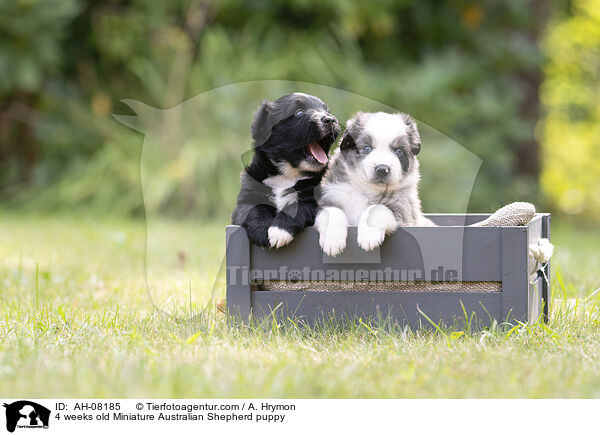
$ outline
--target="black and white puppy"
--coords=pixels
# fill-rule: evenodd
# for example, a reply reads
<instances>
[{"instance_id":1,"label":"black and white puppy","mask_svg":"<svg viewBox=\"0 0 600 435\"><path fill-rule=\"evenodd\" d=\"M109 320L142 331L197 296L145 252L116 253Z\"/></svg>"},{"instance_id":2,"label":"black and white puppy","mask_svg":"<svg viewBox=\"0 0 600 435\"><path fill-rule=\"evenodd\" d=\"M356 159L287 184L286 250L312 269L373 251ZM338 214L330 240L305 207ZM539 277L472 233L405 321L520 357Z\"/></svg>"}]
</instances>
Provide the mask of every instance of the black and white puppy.
<instances>
[{"instance_id":1,"label":"black and white puppy","mask_svg":"<svg viewBox=\"0 0 600 435\"><path fill-rule=\"evenodd\" d=\"M320 234L320 244L326 254L335 256L346 248L347 226L357 226L357 244L365 250L372 250L383 242L385 235L394 232L398 226L433 226L432 222L423 215L418 194L418 184L420 179L419 164L416 156L421 148L421 140L415 123L408 114L368 113L357 112L348 122L339 148L333 156L321 186L321 196L315 224Z\"/></svg>"},{"instance_id":2,"label":"black and white puppy","mask_svg":"<svg viewBox=\"0 0 600 435\"><path fill-rule=\"evenodd\" d=\"M242 225L246 229L249 238L255 245L278 248L287 244L306 226L313 225L317 208L315 189L320 183L326 169L330 147L340 132L339 122L328 110L326 104L317 97L301 93L295 93L280 98L272 102L264 101L258 109L251 127L254 154L251 162L241 174L241 188L232 217L232 224Z\"/></svg>"}]
</instances>

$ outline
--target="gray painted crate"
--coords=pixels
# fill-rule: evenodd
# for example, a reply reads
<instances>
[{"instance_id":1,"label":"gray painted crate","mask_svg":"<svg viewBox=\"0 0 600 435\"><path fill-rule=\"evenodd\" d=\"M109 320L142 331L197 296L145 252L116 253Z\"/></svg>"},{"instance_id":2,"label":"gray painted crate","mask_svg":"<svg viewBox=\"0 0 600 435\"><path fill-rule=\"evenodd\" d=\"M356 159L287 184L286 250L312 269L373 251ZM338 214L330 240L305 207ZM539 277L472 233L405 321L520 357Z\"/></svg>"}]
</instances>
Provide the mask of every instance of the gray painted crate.
<instances>
[{"instance_id":1,"label":"gray painted crate","mask_svg":"<svg viewBox=\"0 0 600 435\"><path fill-rule=\"evenodd\" d=\"M529 284L528 259L528 244L542 237L550 237L550 215L539 213L527 226L501 227L471 227L465 226L487 218L488 214L427 214L439 227L403 227L387 238L379 249L367 253L356 245L356 228L349 228L347 248L342 255L333 258L324 255L318 244L318 233L314 227L306 228L289 246L276 250L260 248L249 243L245 230L239 226L228 226L226 232L227 307L230 314L247 321L251 314L259 318L275 314L281 318L293 317L311 324L333 314L339 319L349 316L368 318L379 315L392 317L395 321L417 328L428 324L421 313L425 313L432 320L447 325L464 318L463 306L469 316L474 312L480 324L489 324L493 318L499 323L506 322L547 320L549 301L549 284L540 273L534 285ZM454 292L419 291L265 291L260 284L265 279L310 279L347 280L351 272L356 273L353 280L362 281L381 279L388 281L453 281L459 288ZM461 282L499 282L500 292L460 291ZM545 274L549 277L549 265L545 265Z\"/></svg>"}]
</instances>

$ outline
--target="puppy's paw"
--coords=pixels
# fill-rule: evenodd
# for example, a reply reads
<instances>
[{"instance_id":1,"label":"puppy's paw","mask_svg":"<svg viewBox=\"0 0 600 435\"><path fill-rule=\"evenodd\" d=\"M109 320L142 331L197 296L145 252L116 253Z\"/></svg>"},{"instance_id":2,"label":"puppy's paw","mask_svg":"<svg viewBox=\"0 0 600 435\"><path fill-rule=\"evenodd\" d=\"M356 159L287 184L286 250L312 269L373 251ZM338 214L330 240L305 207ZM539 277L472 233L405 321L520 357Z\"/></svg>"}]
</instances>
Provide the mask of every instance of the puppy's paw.
<instances>
[{"instance_id":1,"label":"puppy's paw","mask_svg":"<svg viewBox=\"0 0 600 435\"><path fill-rule=\"evenodd\" d=\"M359 225L357 232L357 242L360 247L366 251L372 250L379 246L383 243L386 233L384 229L379 227L364 225Z\"/></svg>"},{"instance_id":2,"label":"puppy's paw","mask_svg":"<svg viewBox=\"0 0 600 435\"><path fill-rule=\"evenodd\" d=\"M394 232L398 225L393 212L387 207L379 204L368 207L363 213L360 218L358 227L357 242L362 249L369 251L381 245L386 235Z\"/></svg>"},{"instance_id":3,"label":"puppy's paw","mask_svg":"<svg viewBox=\"0 0 600 435\"><path fill-rule=\"evenodd\" d=\"M347 232L347 228L331 228L324 233L320 234L319 243L324 252L328 255L333 257L339 254L345 249L346 245Z\"/></svg>"},{"instance_id":4,"label":"puppy's paw","mask_svg":"<svg viewBox=\"0 0 600 435\"><path fill-rule=\"evenodd\" d=\"M270 247L269 241L268 234L267 230L260 231L251 229L247 229L248 237L253 244L260 247Z\"/></svg>"},{"instance_id":5,"label":"puppy's paw","mask_svg":"<svg viewBox=\"0 0 600 435\"><path fill-rule=\"evenodd\" d=\"M389 234L396 230L398 223L392 211L387 207L385 205L377 204L368 207L361 216L359 226L366 224L370 227L377 227Z\"/></svg>"},{"instance_id":6,"label":"puppy's paw","mask_svg":"<svg viewBox=\"0 0 600 435\"><path fill-rule=\"evenodd\" d=\"M335 256L342 252L346 247L347 231L347 219L343 211L334 207L327 207L319 212L315 221L315 225L320 235L319 239L319 243L324 253L330 256Z\"/></svg>"},{"instance_id":7,"label":"puppy's paw","mask_svg":"<svg viewBox=\"0 0 600 435\"><path fill-rule=\"evenodd\" d=\"M270 226L268 232L269 244L271 248L279 248L284 246L288 244L292 241L293 235L289 232L281 228L274 226Z\"/></svg>"}]
</instances>

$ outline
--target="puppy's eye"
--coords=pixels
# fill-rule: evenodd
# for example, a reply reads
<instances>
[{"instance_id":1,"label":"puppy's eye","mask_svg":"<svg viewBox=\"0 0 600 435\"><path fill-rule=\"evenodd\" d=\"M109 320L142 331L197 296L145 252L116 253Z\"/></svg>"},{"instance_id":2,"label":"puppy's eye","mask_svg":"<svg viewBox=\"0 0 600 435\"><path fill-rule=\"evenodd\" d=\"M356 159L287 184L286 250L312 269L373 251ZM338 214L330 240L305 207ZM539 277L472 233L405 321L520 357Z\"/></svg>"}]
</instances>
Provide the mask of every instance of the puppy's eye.
<instances>
[{"instance_id":1,"label":"puppy's eye","mask_svg":"<svg viewBox=\"0 0 600 435\"><path fill-rule=\"evenodd\" d=\"M361 154L365 155L370 153L372 151L372 147L368 145L365 145L361 150Z\"/></svg>"},{"instance_id":2,"label":"puppy's eye","mask_svg":"<svg viewBox=\"0 0 600 435\"><path fill-rule=\"evenodd\" d=\"M298 110L295 115L297 117L302 117L304 114L305 113L301 110Z\"/></svg>"},{"instance_id":3,"label":"puppy's eye","mask_svg":"<svg viewBox=\"0 0 600 435\"><path fill-rule=\"evenodd\" d=\"M404 153L403 149L400 148L396 150L395 153L398 157L402 157L404 154Z\"/></svg>"}]
</instances>

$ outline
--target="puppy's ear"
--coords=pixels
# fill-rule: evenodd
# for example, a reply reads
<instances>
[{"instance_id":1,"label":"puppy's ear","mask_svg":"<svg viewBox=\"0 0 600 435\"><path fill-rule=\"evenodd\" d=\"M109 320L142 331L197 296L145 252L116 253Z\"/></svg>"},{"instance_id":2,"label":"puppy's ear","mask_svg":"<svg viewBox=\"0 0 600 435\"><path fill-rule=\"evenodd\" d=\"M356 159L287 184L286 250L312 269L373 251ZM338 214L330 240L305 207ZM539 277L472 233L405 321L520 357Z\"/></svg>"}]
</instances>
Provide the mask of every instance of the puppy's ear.
<instances>
[{"instance_id":1,"label":"puppy's ear","mask_svg":"<svg viewBox=\"0 0 600 435\"><path fill-rule=\"evenodd\" d=\"M251 131L252 137L256 146L261 145L267 141L270 135L272 127L270 120L271 114L271 103L264 99L262 103L258 108L251 126Z\"/></svg>"},{"instance_id":2,"label":"puppy's ear","mask_svg":"<svg viewBox=\"0 0 600 435\"><path fill-rule=\"evenodd\" d=\"M359 124L362 123L363 119L365 116L364 112L358 111L346 122L346 129L347 131L355 127L355 124L357 129L359 128Z\"/></svg>"},{"instance_id":3,"label":"puppy's ear","mask_svg":"<svg viewBox=\"0 0 600 435\"><path fill-rule=\"evenodd\" d=\"M417 155L421 149L421 141L419 133L417 127L416 123L413 118L408 115L403 113L402 117L407 127L407 133L409 141L413 155Z\"/></svg>"}]
</instances>

